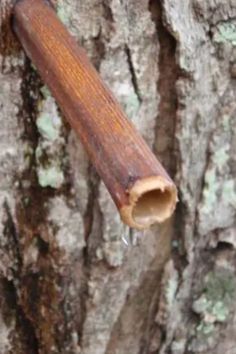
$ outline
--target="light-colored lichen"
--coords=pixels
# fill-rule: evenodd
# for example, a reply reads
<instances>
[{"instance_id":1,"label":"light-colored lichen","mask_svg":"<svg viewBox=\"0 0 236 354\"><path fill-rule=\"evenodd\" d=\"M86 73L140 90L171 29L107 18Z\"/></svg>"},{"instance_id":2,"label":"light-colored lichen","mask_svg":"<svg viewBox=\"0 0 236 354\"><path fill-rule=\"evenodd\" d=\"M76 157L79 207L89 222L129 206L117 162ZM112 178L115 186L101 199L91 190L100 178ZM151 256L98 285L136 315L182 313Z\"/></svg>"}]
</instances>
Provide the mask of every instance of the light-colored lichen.
<instances>
[{"instance_id":1,"label":"light-colored lichen","mask_svg":"<svg viewBox=\"0 0 236 354\"><path fill-rule=\"evenodd\" d=\"M103 257L107 262L110 266L114 267L118 267L122 265L124 258L124 245L121 239L116 241L106 242L103 245Z\"/></svg>"},{"instance_id":2,"label":"light-colored lichen","mask_svg":"<svg viewBox=\"0 0 236 354\"><path fill-rule=\"evenodd\" d=\"M66 251L67 256L69 256L75 252L78 254L83 248L85 246L84 235L84 229L83 220L80 213L67 205L66 201L62 196L52 199L49 203L49 213L48 218L53 226L56 226L56 233L54 228L53 234L58 245L61 250Z\"/></svg>"},{"instance_id":3,"label":"light-colored lichen","mask_svg":"<svg viewBox=\"0 0 236 354\"><path fill-rule=\"evenodd\" d=\"M231 179L227 180L223 183L222 195L223 193L224 197L232 207L236 208L236 187L235 180Z\"/></svg>"},{"instance_id":4,"label":"light-colored lichen","mask_svg":"<svg viewBox=\"0 0 236 354\"><path fill-rule=\"evenodd\" d=\"M174 301L176 293L178 286L178 278L179 277L175 276L169 279L166 286L166 298L168 306L171 307ZM177 275L177 274L178 273L174 274Z\"/></svg>"},{"instance_id":5,"label":"light-colored lichen","mask_svg":"<svg viewBox=\"0 0 236 354\"><path fill-rule=\"evenodd\" d=\"M233 116L227 113L230 111L229 107L224 109L220 118L220 124L217 130L215 130L211 138L209 147L208 164L205 173L204 183L201 202L198 207L199 215L199 232L204 235L215 229L230 227L235 217L236 195L236 186L231 165L233 166L234 162L231 147L234 140L232 125L233 123Z\"/></svg>"},{"instance_id":6,"label":"light-colored lichen","mask_svg":"<svg viewBox=\"0 0 236 354\"><path fill-rule=\"evenodd\" d=\"M226 132L227 131L229 130L231 126L230 125L230 116L228 114L224 114L222 118L222 122L223 128Z\"/></svg>"},{"instance_id":7,"label":"light-colored lichen","mask_svg":"<svg viewBox=\"0 0 236 354\"><path fill-rule=\"evenodd\" d=\"M212 334L210 333L214 332L215 327L213 323L209 323L201 322L197 327L197 331L203 333L201 334L207 335Z\"/></svg>"},{"instance_id":8,"label":"light-colored lichen","mask_svg":"<svg viewBox=\"0 0 236 354\"><path fill-rule=\"evenodd\" d=\"M184 350L186 346L186 339L181 338L180 340L174 340L171 345L171 353L175 354L176 353L180 353L178 352L182 353Z\"/></svg>"},{"instance_id":9,"label":"light-colored lichen","mask_svg":"<svg viewBox=\"0 0 236 354\"><path fill-rule=\"evenodd\" d=\"M47 88L49 87L45 85L41 87L40 91L42 94L44 98L45 99L46 99L51 96L51 92L49 88Z\"/></svg>"},{"instance_id":10,"label":"light-colored lichen","mask_svg":"<svg viewBox=\"0 0 236 354\"><path fill-rule=\"evenodd\" d=\"M128 117L133 117L138 112L140 105L137 95L134 93L133 93L128 96L124 104L124 108L126 113L127 113Z\"/></svg>"},{"instance_id":11,"label":"light-colored lichen","mask_svg":"<svg viewBox=\"0 0 236 354\"><path fill-rule=\"evenodd\" d=\"M213 157L214 166L218 166L217 167L221 172L223 168L228 161L229 159L229 152L230 146L227 144L221 147L217 150L215 152L213 156Z\"/></svg>"},{"instance_id":12,"label":"light-colored lichen","mask_svg":"<svg viewBox=\"0 0 236 354\"><path fill-rule=\"evenodd\" d=\"M217 200L217 192L219 188L220 184L216 177L216 170L215 166L208 170L207 171L205 177L205 186L203 192L204 204L202 210L202 212L206 213L210 213L214 206Z\"/></svg>"},{"instance_id":13,"label":"light-colored lichen","mask_svg":"<svg viewBox=\"0 0 236 354\"><path fill-rule=\"evenodd\" d=\"M227 269L215 269L217 270L211 272L206 275L205 282L204 291L206 294L207 298L214 301L218 301L225 300L227 304L231 304L236 294L236 279L233 273Z\"/></svg>"},{"instance_id":14,"label":"light-colored lichen","mask_svg":"<svg viewBox=\"0 0 236 354\"><path fill-rule=\"evenodd\" d=\"M211 324L217 322L224 322L227 318L229 314L229 310L228 308L223 301L217 301L215 302L210 300L204 295L203 294L200 298L193 303L193 308L194 312L200 314L203 318L202 322L205 324Z\"/></svg>"},{"instance_id":15,"label":"light-colored lichen","mask_svg":"<svg viewBox=\"0 0 236 354\"><path fill-rule=\"evenodd\" d=\"M194 352L201 352L211 348L215 345L218 337L219 329L220 324L225 322L228 320L234 305L236 294L236 281L234 275L234 271L224 268L216 267L214 271L209 272L205 277L201 295L192 303L192 310L199 316L199 320L193 333L193 337L188 346L188 349Z\"/></svg>"},{"instance_id":16,"label":"light-colored lichen","mask_svg":"<svg viewBox=\"0 0 236 354\"><path fill-rule=\"evenodd\" d=\"M159 309L156 316L156 322L162 325L166 323L167 319L171 317L173 312L173 309L175 305L175 299L179 282L179 276L178 272L175 268L173 261L174 260L169 260L171 261L168 261L165 267L162 279L162 289L160 301Z\"/></svg>"},{"instance_id":17,"label":"light-colored lichen","mask_svg":"<svg viewBox=\"0 0 236 354\"><path fill-rule=\"evenodd\" d=\"M70 8L66 3L62 3L64 2L60 0L57 3L57 15L62 22L66 25L69 26L70 20Z\"/></svg>"},{"instance_id":18,"label":"light-colored lichen","mask_svg":"<svg viewBox=\"0 0 236 354\"><path fill-rule=\"evenodd\" d=\"M228 270L224 269L208 273L205 279L205 285L202 293L200 297L193 302L192 308L194 312L200 315L201 320L197 327L197 331L207 334L213 332L215 323L225 322L230 314L231 307L234 301L236 292L236 281L234 277L233 273Z\"/></svg>"},{"instance_id":19,"label":"light-colored lichen","mask_svg":"<svg viewBox=\"0 0 236 354\"><path fill-rule=\"evenodd\" d=\"M223 43L228 42L235 46L236 46L236 24L235 20L230 21L224 22L223 22L217 25L215 35L214 33L214 38L215 42L219 43Z\"/></svg>"},{"instance_id":20,"label":"light-colored lichen","mask_svg":"<svg viewBox=\"0 0 236 354\"><path fill-rule=\"evenodd\" d=\"M64 181L64 176L62 171L61 168L55 165L50 166L46 167L40 166L37 170L38 180L41 187L51 187L56 189L61 187Z\"/></svg>"},{"instance_id":21,"label":"light-colored lichen","mask_svg":"<svg viewBox=\"0 0 236 354\"><path fill-rule=\"evenodd\" d=\"M60 133L61 124L61 120L58 115L51 116L50 114L42 112L44 113L40 114L36 122L37 126L38 129L40 133L45 139L52 140L52 141L58 138Z\"/></svg>"},{"instance_id":22,"label":"light-colored lichen","mask_svg":"<svg viewBox=\"0 0 236 354\"><path fill-rule=\"evenodd\" d=\"M62 167L62 152L64 141L61 135L62 120L58 112L58 109L54 99L50 94L48 96L46 86L44 92L46 98L39 103L39 114L36 121L36 125L40 134L40 137L38 141L38 145L35 150L36 164L36 168L39 185L43 187L60 188L64 181L64 177Z\"/></svg>"}]
</instances>

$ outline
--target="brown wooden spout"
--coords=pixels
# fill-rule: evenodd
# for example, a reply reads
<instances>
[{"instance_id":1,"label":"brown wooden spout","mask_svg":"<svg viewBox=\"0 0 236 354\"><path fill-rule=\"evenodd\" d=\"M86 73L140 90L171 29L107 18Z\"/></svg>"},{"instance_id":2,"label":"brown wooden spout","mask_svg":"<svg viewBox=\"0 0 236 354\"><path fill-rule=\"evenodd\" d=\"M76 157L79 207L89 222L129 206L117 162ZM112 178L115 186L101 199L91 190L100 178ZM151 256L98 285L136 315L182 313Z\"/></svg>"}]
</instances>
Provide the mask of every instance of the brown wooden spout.
<instances>
[{"instance_id":1,"label":"brown wooden spout","mask_svg":"<svg viewBox=\"0 0 236 354\"><path fill-rule=\"evenodd\" d=\"M84 51L77 43L57 17L55 12L45 0L19 0L15 6L14 11L14 29L27 54L32 60L44 81L48 86L69 123L78 134L91 160L108 189L120 212L122 220L130 226L140 229L146 228L157 222L161 222L170 217L175 208L177 197L176 187L166 172L135 128L126 117L121 108L92 65Z\"/></svg>"}]
</instances>

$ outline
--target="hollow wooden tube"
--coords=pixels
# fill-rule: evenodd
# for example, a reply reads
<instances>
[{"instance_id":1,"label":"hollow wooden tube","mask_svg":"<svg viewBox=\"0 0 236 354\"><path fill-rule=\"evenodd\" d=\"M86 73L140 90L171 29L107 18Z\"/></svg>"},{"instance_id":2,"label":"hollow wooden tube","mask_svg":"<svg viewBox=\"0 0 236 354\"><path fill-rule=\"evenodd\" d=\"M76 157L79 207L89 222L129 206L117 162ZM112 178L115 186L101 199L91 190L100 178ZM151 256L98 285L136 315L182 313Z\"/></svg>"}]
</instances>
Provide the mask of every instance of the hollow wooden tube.
<instances>
[{"instance_id":1,"label":"hollow wooden tube","mask_svg":"<svg viewBox=\"0 0 236 354\"><path fill-rule=\"evenodd\" d=\"M144 229L157 222L161 222L170 217L174 210L177 199L176 187L164 169L131 123L126 117L121 108L90 62L83 49L79 47L74 39L57 17L52 7L44 0L19 0L14 7L13 17L14 29L27 54L36 66L43 80L47 84L66 118L72 127L78 134L91 160L109 191L120 213L122 220L130 226L140 229Z\"/></svg>"}]
</instances>

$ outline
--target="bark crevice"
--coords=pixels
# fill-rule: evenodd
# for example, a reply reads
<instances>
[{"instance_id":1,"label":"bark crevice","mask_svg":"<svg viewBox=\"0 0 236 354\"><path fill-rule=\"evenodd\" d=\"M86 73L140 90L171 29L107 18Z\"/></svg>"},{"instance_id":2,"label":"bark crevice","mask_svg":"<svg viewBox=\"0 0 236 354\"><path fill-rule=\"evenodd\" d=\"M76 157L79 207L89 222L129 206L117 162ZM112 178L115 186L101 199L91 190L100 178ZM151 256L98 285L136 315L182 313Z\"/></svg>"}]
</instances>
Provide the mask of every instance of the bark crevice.
<instances>
[{"instance_id":1,"label":"bark crevice","mask_svg":"<svg viewBox=\"0 0 236 354\"><path fill-rule=\"evenodd\" d=\"M176 40L166 27L163 20L163 11L161 2L151 0L149 3L149 7L151 15L156 27L156 33L159 43L159 49L158 68L159 76L157 84L160 99L159 101L158 114L156 126L156 139L155 150L158 156L160 156L163 164L168 170L173 179L175 176L177 168L175 146L176 145L175 138L175 133L177 116L178 100L176 87L176 83L180 75L180 71L176 59L176 50L177 44Z\"/></svg>"},{"instance_id":2,"label":"bark crevice","mask_svg":"<svg viewBox=\"0 0 236 354\"><path fill-rule=\"evenodd\" d=\"M142 98L138 84L138 83L134 66L132 60L132 58L130 50L128 45L125 45L125 50L124 48L127 57L128 67L129 65L129 70L131 77L132 84L136 95L138 99L140 105L142 102Z\"/></svg>"}]
</instances>

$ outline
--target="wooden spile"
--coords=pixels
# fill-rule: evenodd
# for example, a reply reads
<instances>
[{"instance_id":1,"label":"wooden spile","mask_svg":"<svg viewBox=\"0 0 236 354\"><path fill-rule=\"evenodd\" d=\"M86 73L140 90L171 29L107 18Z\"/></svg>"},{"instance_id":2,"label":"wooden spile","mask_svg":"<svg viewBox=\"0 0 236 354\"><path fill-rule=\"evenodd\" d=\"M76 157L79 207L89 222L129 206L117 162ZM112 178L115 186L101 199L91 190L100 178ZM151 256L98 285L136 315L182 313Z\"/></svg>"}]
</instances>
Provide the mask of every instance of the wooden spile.
<instances>
[{"instance_id":1,"label":"wooden spile","mask_svg":"<svg viewBox=\"0 0 236 354\"><path fill-rule=\"evenodd\" d=\"M14 7L13 19L15 32L23 46L26 53L31 59L38 70L43 80L49 87L65 117L77 133L98 173L101 177L110 193L120 213L122 220L130 226L139 229L147 228L156 222L161 223L172 215L177 201L177 192L174 183L135 128L126 117L117 101L104 83L84 52L57 17L54 10L46 0L19 0Z\"/></svg>"}]
</instances>

